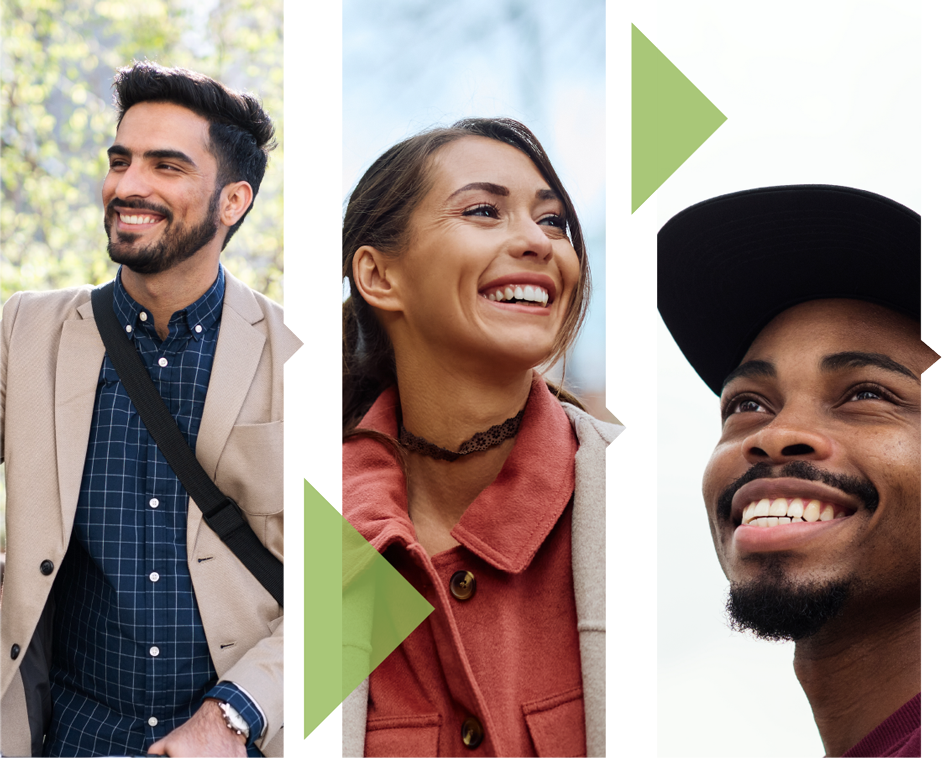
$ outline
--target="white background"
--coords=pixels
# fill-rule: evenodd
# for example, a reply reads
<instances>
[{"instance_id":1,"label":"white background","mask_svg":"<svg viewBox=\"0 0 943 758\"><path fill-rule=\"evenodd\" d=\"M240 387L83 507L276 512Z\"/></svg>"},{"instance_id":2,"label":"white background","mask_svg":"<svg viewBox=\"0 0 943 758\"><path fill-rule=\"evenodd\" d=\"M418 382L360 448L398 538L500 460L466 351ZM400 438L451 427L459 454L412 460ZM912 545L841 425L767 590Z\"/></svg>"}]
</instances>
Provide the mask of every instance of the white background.
<instances>
[{"instance_id":1,"label":"white background","mask_svg":"<svg viewBox=\"0 0 943 758\"><path fill-rule=\"evenodd\" d=\"M682 209L709 197L753 187L795 183L822 183L852 186L878 192L921 212L920 4L876 1L763 3L682 1L660 2L653 30L635 23L728 116L728 120L655 194L655 229ZM821 755L822 747L806 700L791 668L793 645L758 642L727 630L722 612L727 584L715 558L700 490L702 470L720 432L718 400L689 367L659 319L657 325L658 383L658 559L658 755L774 756ZM747 271L730 271L750 286L766 286Z\"/></svg>"}]
</instances>

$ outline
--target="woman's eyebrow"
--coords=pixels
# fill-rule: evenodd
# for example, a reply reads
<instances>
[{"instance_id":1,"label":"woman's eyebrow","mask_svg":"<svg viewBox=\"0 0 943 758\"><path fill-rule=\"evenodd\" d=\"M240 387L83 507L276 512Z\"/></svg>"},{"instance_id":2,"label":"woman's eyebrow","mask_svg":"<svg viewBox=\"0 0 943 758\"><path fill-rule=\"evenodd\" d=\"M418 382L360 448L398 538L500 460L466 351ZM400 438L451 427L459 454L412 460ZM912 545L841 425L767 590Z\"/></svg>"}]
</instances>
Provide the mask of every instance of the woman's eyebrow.
<instances>
[{"instance_id":1,"label":"woman's eyebrow","mask_svg":"<svg viewBox=\"0 0 943 758\"><path fill-rule=\"evenodd\" d=\"M503 196L507 197L510 193L508 188L504 186L489 182L472 182L456 190L449 196L448 200L463 192L477 190L483 190L495 195Z\"/></svg>"},{"instance_id":2,"label":"woman's eyebrow","mask_svg":"<svg viewBox=\"0 0 943 758\"><path fill-rule=\"evenodd\" d=\"M870 366L901 374L919 383L919 377L909 369L884 354L849 351L824 356L820 363L822 369L826 371L835 371L847 368Z\"/></svg>"}]
</instances>

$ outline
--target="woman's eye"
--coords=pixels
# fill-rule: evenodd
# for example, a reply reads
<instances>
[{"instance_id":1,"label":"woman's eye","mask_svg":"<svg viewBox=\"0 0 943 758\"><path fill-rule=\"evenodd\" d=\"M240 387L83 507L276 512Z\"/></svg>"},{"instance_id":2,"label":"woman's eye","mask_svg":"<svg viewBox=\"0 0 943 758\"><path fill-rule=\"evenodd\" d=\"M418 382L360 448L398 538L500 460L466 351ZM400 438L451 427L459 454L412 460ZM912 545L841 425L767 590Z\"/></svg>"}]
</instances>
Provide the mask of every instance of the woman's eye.
<instances>
[{"instance_id":1,"label":"woman's eye","mask_svg":"<svg viewBox=\"0 0 943 758\"><path fill-rule=\"evenodd\" d=\"M566 219L561 215L555 214L551 214L540 218L537 224L553 226L562 230L566 230Z\"/></svg>"},{"instance_id":2,"label":"woman's eye","mask_svg":"<svg viewBox=\"0 0 943 758\"><path fill-rule=\"evenodd\" d=\"M498 210L494 205L488 204L480 204L464 211L463 216L478 216L490 218L498 218Z\"/></svg>"}]
</instances>

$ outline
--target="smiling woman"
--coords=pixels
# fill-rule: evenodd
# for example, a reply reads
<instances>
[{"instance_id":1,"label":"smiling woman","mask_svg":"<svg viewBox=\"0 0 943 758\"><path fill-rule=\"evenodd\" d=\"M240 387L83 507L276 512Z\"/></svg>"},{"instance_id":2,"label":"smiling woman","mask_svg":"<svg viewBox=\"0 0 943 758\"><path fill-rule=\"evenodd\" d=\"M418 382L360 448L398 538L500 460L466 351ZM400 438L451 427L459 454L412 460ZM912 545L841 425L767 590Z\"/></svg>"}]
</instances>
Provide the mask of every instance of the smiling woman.
<instances>
[{"instance_id":1,"label":"smiling woman","mask_svg":"<svg viewBox=\"0 0 943 758\"><path fill-rule=\"evenodd\" d=\"M536 137L524 126L508 119L467 119L447 128L422 133L391 148L371 166L350 197L344 224L343 274L351 281L351 296L344 305L344 515L436 609L345 703L345 755L457 755L472 747L484 755L603 754L605 749L605 573L604 451L619 429L590 417L569 394L549 387L538 370L561 358L575 337L587 306L590 272L574 207Z\"/></svg>"}]
</instances>

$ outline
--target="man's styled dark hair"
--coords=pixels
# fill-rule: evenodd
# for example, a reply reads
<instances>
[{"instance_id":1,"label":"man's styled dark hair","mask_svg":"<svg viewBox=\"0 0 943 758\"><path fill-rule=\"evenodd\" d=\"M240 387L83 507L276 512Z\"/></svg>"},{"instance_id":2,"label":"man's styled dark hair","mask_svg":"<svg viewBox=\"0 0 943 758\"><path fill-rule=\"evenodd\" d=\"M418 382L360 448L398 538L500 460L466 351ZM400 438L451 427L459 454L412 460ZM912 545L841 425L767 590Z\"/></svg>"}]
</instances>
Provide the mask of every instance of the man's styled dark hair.
<instances>
[{"instance_id":1,"label":"man's styled dark hair","mask_svg":"<svg viewBox=\"0 0 943 758\"><path fill-rule=\"evenodd\" d=\"M119 126L125 114L134 105L144 102L167 102L186 108L209 121L210 149L217 161L217 195L227 183L247 181L253 190L253 199L243 216L229 229L223 244L224 248L254 204L267 165L268 153L276 146L273 123L257 97L247 93L237 93L205 75L182 68L168 68L149 61L136 61L130 66L118 70L114 80L115 95L114 100Z\"/></svg>"}]
</instances>

